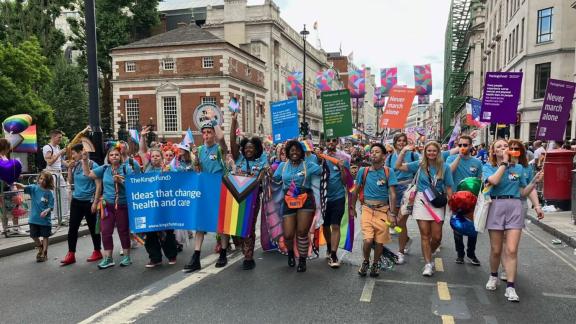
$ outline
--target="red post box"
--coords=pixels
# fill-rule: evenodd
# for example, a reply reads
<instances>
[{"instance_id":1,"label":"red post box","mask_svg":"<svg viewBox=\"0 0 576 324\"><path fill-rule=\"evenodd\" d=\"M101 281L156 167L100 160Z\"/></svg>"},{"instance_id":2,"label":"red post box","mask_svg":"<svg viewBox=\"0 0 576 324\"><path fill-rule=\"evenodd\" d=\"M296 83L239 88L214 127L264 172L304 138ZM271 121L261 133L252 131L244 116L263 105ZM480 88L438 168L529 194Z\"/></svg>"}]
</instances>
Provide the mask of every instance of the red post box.
<instances>
[{"instance_id":1,"label":"red post box","mask_svg":"<svg viewBox=\"0 0 576 324\"><path fill-rule=\"evenodd\" d=\"M546 153L546 159L544 165L544 187L543 191L544 199L560 208L564 210L570 210L572 183L571 171L573 168L573 159L576 152L562 149L558 149Z\"/></svg>"}]
</instances>

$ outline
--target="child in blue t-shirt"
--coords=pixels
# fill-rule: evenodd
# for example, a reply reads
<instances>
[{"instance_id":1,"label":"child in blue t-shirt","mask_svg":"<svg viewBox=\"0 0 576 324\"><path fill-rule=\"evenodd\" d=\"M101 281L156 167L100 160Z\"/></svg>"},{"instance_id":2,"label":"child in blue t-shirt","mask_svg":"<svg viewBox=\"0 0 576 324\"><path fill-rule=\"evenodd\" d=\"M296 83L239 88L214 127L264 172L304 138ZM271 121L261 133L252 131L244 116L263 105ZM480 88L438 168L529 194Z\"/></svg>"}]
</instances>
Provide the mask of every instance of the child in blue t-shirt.
<instances>
[{"instance_id":1,"label":"child in blue t-shirt","mask_svg":"<svg viewBox=\"0 0 576 324\"><path fill-rule=\"evenodd\" d=\"M31 210L29 217L30 236L34 241L38 250L36 258L37 262L45 262L47 259L47 254L49 239L51 235L51 213L54 208L54 197L52 191L54 188L54 179L50 172L42 171L39 176L36 184L26 186L17 182L15 185L19 190L24 190L24 193L29 194L31 198Z\"/></svg>"}]
</instances>

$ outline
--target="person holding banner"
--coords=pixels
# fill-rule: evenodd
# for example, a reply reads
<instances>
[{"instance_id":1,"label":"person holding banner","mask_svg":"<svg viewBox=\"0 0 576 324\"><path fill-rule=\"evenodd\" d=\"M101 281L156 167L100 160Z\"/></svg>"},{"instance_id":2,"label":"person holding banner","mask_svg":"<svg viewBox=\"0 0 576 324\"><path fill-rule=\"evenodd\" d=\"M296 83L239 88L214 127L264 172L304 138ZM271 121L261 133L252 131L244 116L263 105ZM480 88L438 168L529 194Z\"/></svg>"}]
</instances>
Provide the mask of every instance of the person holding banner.
<instances>
[{"instance_id":1,"label":"person holding banner","mask_svg":"<svg viewBox=\"0 0 576 324\"><path fill-rule=\"evenodd\" d=\"M401 201L405 191L413 180L415 173L408 171L402 171L395 168L397 162L400 155L402 155L401 162L404 163L408 163L420 160L420 155L414 152L413 146L408 145L408 136L404 133L397 133L393 139L393 144L394 152L388 155L385 162L385 166L394 169L398 182L395 188L396 190L396 200L395 204L398 211L400 210ZM399 240L398 264L405 264L405 255L408 251L412 242L408 235L406 224L409 215L401 215L398 219L398 225L403 229L399 234Z\"/></svg>"},{"instance_id":2,"label":"person holding banner","mask_svg":"<svg viewBox=\"0 0 576 324\"><path fill-rule=\"evenodd\" d=\"M214 118L214 112L210 111L209 119L206 123L202 125L201 130L204 144L198 147L197 152L195 168L197 172L203 172L220 174L224 174L226 171L225 163L223 158L228 151L223 132L219 124ZM197 230L195 237L195 243L194 252L189 262L184 267L183 271L187 273L196 271L201 269L200 255L205 233ZM214 266L218 267L224 267L227 263L227 259L228 235L223 235L221 243L222 247L219 258Z\"/></svg>"},{"instance_id":3,"label":"person holding banner","mask_svg":"<svg viewBox=\"0 0 576 324\"><path fill-rule=\"evenodd\" d=\"M99 166L96 162L89 160L88 153L84 151L83 144L79 143L71 147L71 154L72 160L69 165L68 178L73 190L70 211L70 222L67 240L69 249L67 255L60 261L63 266L72 264L76 262L75 255L78 237L78 232L82 219L86 218L94 249L91 256L87 260L87 262L93 262L101 260L103 257L101 253L101 237L100 233L96 233L96 229L98 201L95 199L96 193L102 189L96 186L96 182L85 175L92 169ZM84 171L84 164L89 168ZM87 159L87 163L83 162Z\"/></svg>"},{"instance_id":4,"label":"person holding banner","mask_svg":"<svg viewBox=\"0 0 576 324\"><path fill-rule=\"evenodd\" d=\"M96 185L102 187L102 192L96 192L95 200L101 202L100 206L101 220L101 233L104 250L102 261L98 265L98 269L106 269L115 265L112 255L113 249L113 239L112 237L115 227L118 233L123 251L123 257L120 263L122 267L129 266L132 262L130 256L130 251L131 245L125 186L124 182L126 176L135 172L121 160L121 144L117 142L108 142L109 147L106 157L107 164L98 167L89 171L88 161L83 159L83 166L84 174L96 181Z\"/></svg>"},{"instance_id":5,"label":"person holding banner","mask_svg":"<svg viewBox=\"0 0 576 324\"><path fill-rule=\"evenodd\" d=\"M434 272L434 262L432 262L432 255L440 245L442 238L442 227L448 199L452 194L452 189L454 185L452 174L449 166L444 164L441 154L441 147L437 142L431 141L424 146L424 156L422 160L408 163L402 163L406 150L401 151L400 155L396 163L395 169L406 172L408 171L416 174L416 183L417 187L412 214L417 221L420 232L422 253L424 257L425 263L424 269L422 275L428 277L432 276Z\"/></svg>"},{"instance_id":6,"label":"person holding banner","mask_svg":"<svg viewBox=\"0 0 576 324\"><path fill-rule=\"evenodd\" d=\"M288 264L290 268L296 265L293 241L296 234L297 242L299 257L297 272L306 272L306 262L309 246L309 231L312 224L316 206L312 189L312 176L320 176L322 172L321 167L317 164L305 159L305 151L302 144L296 140L291 140L286 143L285 148L285 153L289 161L280 163L273 175L274 181L281 182L285 196L283 203L283 226L284 238L288 251Z\"/></svg>"}]
</instances>

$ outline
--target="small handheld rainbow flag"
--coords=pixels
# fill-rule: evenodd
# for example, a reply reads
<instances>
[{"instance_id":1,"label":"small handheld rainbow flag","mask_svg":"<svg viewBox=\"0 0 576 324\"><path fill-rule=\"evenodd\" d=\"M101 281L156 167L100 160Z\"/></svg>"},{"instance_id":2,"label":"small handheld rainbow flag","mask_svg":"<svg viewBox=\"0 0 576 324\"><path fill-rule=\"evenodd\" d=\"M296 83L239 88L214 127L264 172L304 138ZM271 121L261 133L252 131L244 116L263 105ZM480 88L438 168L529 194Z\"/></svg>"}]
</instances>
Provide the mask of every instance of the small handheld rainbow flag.
<instances>
[{"instance_id":1,"label":"small handheld rainbow flag","mask_svg":"<svg viewBox=\"0 0 576 324\"><path fill-rule=\"evenodd\" d=\"M138 131L134 129L131 129L129 130L130 138L135 144L140 145L140 144L139 137L140 139L139 133Z\"/></svg>"},{"instance_id":2,"label":"small handheld rainbow flag","mask_svg":"<svg viewBox=\"0 0 576 324\"><path fill-rule=\"evenodd\" d=\"M300 142L300 143L305 153L306 152L313 152L314 148L313 144L311 140L304 140Z\"/></svg>"}]
</instances>

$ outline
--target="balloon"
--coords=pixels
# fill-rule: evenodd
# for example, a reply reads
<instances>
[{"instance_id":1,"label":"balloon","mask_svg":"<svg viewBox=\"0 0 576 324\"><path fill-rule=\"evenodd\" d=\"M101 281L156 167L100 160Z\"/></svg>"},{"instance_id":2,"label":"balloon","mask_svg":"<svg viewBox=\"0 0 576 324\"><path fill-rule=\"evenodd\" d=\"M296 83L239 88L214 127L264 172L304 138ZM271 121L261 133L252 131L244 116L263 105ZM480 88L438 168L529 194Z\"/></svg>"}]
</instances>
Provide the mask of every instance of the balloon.
<instances>
[{"instance_id":1,"label":"balloon","mask_svg":"<svg viewBox=\"0 0 576 324\"><path fill-rule=\"evenodd\" d=\"M474 227L474 223L458 214L451 216L450 223L450 225L454 231L466 236L475 236L478 234L477 233Z\"/></svg>"},{"instance_id":2,"label":"balloon","mask_svg":"<svg viewBox=\"0 0 576 324\"><path fill-rule=\"evenodd\" d=\"M10 159L8 160L0 160L0 180L2 180L8 184L12 184L18 179L20 175L22 170L22 166L19 160Z\"/></svg>"},{"instance_id":3,"label":"balloon","mask_svg":"<svg viewBox=\"0 0 576 324\"><path fill-rule=\"evenodd\" d=\"M16 134L20 133L30 126L32 122L32 117L27 114L21 114L15 115L9 117L4 120L3 125L3 129L8 133L12 134Z\"/></svg>"},{"instance_id":4,"label":"balloon","mask_svg":"<svg viewBox=\"0 0 576 324\"><path fill-rule=\"evenodd\" d=\"M365 148L364 146L365 152L369 152L370 150L370 145L366 145Z\"/></svg>"},{"instance_id":5,"label":"balloon","mask_svg":"<svg viewBox=\"0 0 576 324\"><path fill-rule=\"evenodd\" d=\"M476 177L469 177L464 179L459 183L457 187L457 191L466 191L470 192L474 194L474 196L477 196L479 192L481 187L481 183L482 183L480 179Z\"/></svg>"},{"instance_id":6,"label":"balloon","mask_svg":"<svg viewBox=\"0 0 576 324\"><path fill-rule=\"evenodd\" d=\"M466 214L474 210L477 201L477 197L472 193L468 191L458 191L451 196L448 203L452 211L459 213Z\"/></svg>"}]
</instances>

